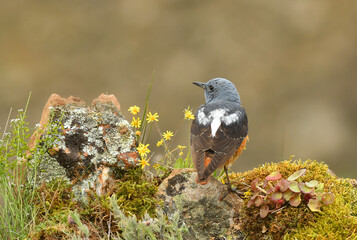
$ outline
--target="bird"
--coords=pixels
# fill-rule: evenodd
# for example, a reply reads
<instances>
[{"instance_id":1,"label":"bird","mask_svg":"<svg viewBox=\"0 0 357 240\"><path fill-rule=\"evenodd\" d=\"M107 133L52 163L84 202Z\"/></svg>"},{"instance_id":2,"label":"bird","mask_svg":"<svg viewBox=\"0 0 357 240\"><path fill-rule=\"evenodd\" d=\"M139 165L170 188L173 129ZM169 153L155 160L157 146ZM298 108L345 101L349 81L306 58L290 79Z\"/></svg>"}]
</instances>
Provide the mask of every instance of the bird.
<instances>
[{"instance_id":1,"label":"bird","mask_svg":"<svg viewBox=\"0 0 357 240\"><path fill-rule=\"evenodd\" d=\"M190 149L195 169L197 173L196 182L202 185L207 184L209 177L215 170L223 167L227 178L227 193L221 199L222 201L229 192L234 192L241 196L242 193L232 188L228 174L228 168L238 157L245 148L246 144L249 139L248 134L248 119L245 110L242 106L239 94L234 84L230 81L224 78L213 78L206 83L198 82L193 82L194 85L201 87L204 91L205 103L198 108L191 126L190 143Z\"/></svg>"}]
</instances>

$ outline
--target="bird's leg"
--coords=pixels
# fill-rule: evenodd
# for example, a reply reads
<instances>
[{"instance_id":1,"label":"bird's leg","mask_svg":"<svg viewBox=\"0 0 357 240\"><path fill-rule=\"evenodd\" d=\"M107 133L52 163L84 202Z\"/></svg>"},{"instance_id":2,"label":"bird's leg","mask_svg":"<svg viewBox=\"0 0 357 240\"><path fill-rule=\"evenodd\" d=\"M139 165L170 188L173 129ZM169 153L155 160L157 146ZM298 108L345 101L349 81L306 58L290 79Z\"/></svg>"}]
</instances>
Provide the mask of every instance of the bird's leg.
<instances>
[{"instance_id":1,"label":"bird's leg","mask_svg":"<svg viewBox=\"0 0 357 240\"><path fill-rule=\"evenodd\" d=\"M227 180L226 184L227 186L227 192L223 194L220 198L220 201L224 201L223 200L228 194L232 192L237 194L239 197L244 196L244 193L241 192L235 188L232 188L231 183L229 179L228 173L228 169L225 165L224 167L224 170L226 174Z\"/></svg>"}]
</instances>

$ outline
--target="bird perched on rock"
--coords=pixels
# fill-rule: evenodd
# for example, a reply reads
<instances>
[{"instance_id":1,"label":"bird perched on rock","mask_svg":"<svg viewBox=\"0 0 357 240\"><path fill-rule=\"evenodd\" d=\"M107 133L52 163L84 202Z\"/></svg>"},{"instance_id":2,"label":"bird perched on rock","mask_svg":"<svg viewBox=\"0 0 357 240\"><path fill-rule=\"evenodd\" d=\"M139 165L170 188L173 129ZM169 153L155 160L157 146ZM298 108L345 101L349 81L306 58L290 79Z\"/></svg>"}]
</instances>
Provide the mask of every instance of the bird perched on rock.
<instances>
[{"instance_id":1,"label":"bird perched on rock","mask_svg":"<svg viewBox=\"0 0 357 240\"><path fill-rule=\"evenodd\" d=\"M227 170L229 164L233 163L244 149L248 138L248 121L246 113L242 106L239 94L233 83L226 79L222 78L215 78L206 83L194 82L192 83L204 89L204 94L206 103L199 107L191 127L191 152L195 168L197 172L196 182L203 185L207 184L209 176L218 168L224 167L227 178L227 187L229 192L236 191L232 189Z\"/></svg>"}]
</instances>

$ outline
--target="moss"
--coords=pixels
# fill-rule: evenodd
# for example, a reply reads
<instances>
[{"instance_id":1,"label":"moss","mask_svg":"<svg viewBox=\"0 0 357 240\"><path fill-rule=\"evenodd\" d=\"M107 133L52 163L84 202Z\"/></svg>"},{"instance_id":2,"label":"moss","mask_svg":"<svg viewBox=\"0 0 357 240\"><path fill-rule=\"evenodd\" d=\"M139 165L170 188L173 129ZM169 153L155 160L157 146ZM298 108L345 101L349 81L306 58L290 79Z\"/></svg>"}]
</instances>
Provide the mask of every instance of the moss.
<instances>
[{"instance_id":1,"label":"moss","mask_svg":"<svg viewBox=\"0 0 357 240\"><path fill-rule=\"evenodd\" d=\"M111 191L116 194L118 200L117 201L118 206L123 210L125 214L134 214L139 220L143 217L146 211L152 218L155 214L155 210L157 205L161 202L154 197L157 190L157 183L154 181L148 181L143 177L143 173L141 168L135 168L129 170L124 176L114 187ZM104 201L107 206L110 206L110 201L108 196Z\"/></svg>"},{"instance_id":2,"label":"moss","mask_svg":"<svg viewBox=\"0 0 357 240\"><path fill-rule=\"evenodd\" d=\"M71 190L72 186L67 181L55 180L48 183L44 183L36 190L34 198L35 206L38 212L29 236L32 239L70 239L75 234L82 234L75 223L73 224L70 217L70 213L76 211L80 214L82 223L88 226L90 233L90 239L99 239L105 237L109 229L113 233L119 233L121 232L114 220L112 216L111 201L111 195L116 194L117 204L124 213L128 215L135 215L137 219L142 219L146 213L155 218L156 210L156 206L161 202L153 197L157 189L157 183L154 181L149 181L145 176L140 168L135 168L127 171L122 175L122 179L112 185L107 196L97 196L93 190L89 194L89 202L85 204L73 201L73 194Z\"/></svg>"},{"instance_id":3,"label":"moss","mask_svg":"<svg viewBox=\"0 0 357 240\"><path fill-rule=\"evenodd\" d=\"M32 230L28 236L32 239L54 239L65 238L66 233L72 232L67 223L67 218L70 210L76 208L76 204L72 200L72 195L70 190L71 186L66 181L58 180L54 180L47 183L43 183L40 187L36 189L34 197L34 203L35 207L38 211L36 217Z\"/></svg>"},{"instance_id":4,"label":"moss","mask_svg":"<svg viewBox=\"0 0 357 240\"><path fill-rule=\"evenodd\" d=\"M259 218L259 209L253 206L252 207L243 209L241 222L243 230L251 239L357 239L357 208L356 203L357 195L357 191L349 179L340 179L330 173L327 165L323 163L311 160L303 161L300 160L296 161L290 161L266 164L245 173L233 173L230 177L232 181L243 182L249 184L255 179L258 178L260 182L264 181L264 178L274 171L279 171L284 178L301 169L306 168L308 172L298 180L305 182L312 180L316 180L325 184L324 189L325 192L332 192L335 196L335 200L333 204L321 207L321 213L315 213L311 212L305 203L295 207L288 205L265 218ZM245 207L249 199L248 196L245 200Z\"/></svg>"}]
</instances>

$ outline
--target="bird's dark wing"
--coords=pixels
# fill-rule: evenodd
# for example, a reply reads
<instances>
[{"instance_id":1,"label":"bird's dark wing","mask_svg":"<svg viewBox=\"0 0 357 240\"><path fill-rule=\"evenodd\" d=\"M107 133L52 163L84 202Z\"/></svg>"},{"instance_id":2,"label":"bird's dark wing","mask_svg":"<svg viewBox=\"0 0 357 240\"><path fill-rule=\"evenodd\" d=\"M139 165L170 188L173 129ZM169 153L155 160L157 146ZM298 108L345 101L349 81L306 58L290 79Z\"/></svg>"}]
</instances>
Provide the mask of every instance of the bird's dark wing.
<instances>
[{"instance_id":1,"label":"bird's dark wing","mask_svg":"<svg viewBox=\"0 0 357 240\"><path fill-rule=\"evenodd\" d=\"M247 116L243 108L238 107L226 110L228 115L235 113L238 115L238 119L229 124L222 121L214 137L212 137L211 124L212 121L209 121L205 124L200 124L196 116L192 124L191 131L191 152L198 175L198 181L204 181L218 168L222 167L232 156L242 143L248 132L248 123ZM210 112L210 109L206 110Z\"/></svg>"}]
</instances>

